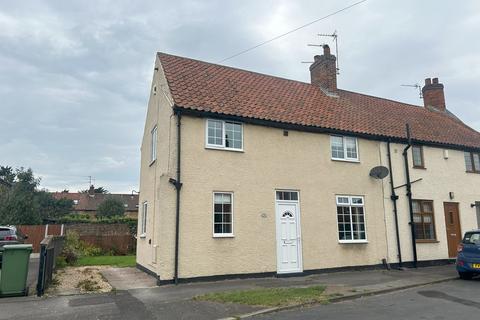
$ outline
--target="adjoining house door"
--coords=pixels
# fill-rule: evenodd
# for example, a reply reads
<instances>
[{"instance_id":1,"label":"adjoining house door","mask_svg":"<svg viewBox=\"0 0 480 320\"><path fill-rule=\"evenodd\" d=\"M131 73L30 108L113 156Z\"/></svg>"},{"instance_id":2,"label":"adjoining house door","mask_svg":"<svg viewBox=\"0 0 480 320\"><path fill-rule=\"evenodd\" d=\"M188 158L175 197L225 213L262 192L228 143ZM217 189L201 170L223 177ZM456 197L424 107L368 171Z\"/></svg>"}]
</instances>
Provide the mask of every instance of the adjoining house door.
<instances>
[{"instance_id":1,"label":"adjoining house door","mask_svg":"<svg viewBox=\"0 0 480 320\"><path fill-rule=\"evenodd\" d=\"M276 200L276 229L277 237L277 273L295 273L303 271L302 266L300 226L299 214L298 191L277 191Z\"/></svg>"},{"instance_id":2,"label":"adjoining house door","mask_svg":"<svg viewBox=\"0 0 480 320\"><path fill-rule=\"evenodd\" d=\"M457 254L457 245L462 241L462 236L460 224L458 203L444 202L444 206L445 220L447 239L449 256L451 258L455 258Z\"/></svg>"}]
</instances>

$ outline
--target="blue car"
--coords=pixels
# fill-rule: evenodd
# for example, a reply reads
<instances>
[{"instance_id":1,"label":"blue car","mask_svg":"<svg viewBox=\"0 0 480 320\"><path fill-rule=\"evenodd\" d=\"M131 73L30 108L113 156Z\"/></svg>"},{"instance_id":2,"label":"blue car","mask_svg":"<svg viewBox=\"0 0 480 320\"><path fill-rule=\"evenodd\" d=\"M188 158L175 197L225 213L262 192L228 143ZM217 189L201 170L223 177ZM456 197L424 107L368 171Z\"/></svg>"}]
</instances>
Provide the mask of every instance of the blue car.
<instances>
[{"instance_id":1,"label":"blue car","mask_svg":"<svg viewBox=\"0 0 480 320\"><path fill-rule=\"evenodd\" d=\"M465 279L466 280L470 279L474 276L480 274L480 229L478 230L473 230L465 233L465 235L462 241L458 247L458 253L456 261L456 268L461 279Z\"/></svg>"}]
</instances>

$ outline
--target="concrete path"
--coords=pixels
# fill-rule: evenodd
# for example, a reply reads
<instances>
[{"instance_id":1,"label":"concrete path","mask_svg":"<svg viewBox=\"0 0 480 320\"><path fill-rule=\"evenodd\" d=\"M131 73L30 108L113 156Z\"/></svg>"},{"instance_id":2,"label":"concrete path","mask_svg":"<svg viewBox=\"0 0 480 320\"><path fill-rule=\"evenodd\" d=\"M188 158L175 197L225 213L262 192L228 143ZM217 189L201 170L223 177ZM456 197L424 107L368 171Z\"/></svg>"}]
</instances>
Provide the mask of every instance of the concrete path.
<instances>
[{"instance_id":1,"label":"concrete path","mask_svg":"<svg viewBox=\"0 0 480 320\"><path fill-rule=\"evenodd\" d=\"M143 272L136 268L130 267L126 267L124 268L109 268L101 270L101 274L105 277L112 287L118 290L126 290L144 288L151 288L157 286L155 278Z\"/></svg>"},{"instance_id":2,"label":"concrete path","mask_svg":"<svg viewBox=\"0 0 480 320\"><path fill-rule=\"evenodd\" d=\"M112 294L40 298L29 297L25 298L12 298L0 299L0 319L126 319L215 319L259 313L265 314L265 308L232 304L225 304L195 301L191 299L195 296L211 292L252 289L270 287L287 287L310 286L318 284L327 285L330 292L343 294L338 300L350 299L423 285L457 278L454 265L438 267L422 268L417 270L409 269L402 271L394 271L379 270L320 274L303 277L248 279L172 285L140 289L118 290ZM117 278L123 277L116 273Z\"/></svg>"}]
</instances>

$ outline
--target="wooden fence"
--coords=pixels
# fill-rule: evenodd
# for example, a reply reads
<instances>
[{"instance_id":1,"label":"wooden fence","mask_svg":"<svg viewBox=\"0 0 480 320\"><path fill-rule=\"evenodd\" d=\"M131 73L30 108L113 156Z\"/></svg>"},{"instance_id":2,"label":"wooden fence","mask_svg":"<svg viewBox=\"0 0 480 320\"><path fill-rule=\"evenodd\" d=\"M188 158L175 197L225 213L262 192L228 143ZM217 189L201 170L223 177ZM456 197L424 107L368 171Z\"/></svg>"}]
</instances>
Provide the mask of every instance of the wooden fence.
<instances>
[{"instance_id":1,"label":"wooden fence","mask_svg":"<svg viewBox=\"0 0 480 320\"><path fill-rule=\"evenodd\" d=\"M16 228L25 235L28 235L28 239L25 240L25 243L32 244L34 253L40 253L40 242L48 235L62 235L72 231L77 232L81 240L101 248L106 251L113 251L117 254L126 254L134 251L136 246L136 239L131 235L130 230L127 224L98 224L80 223L82 224L48 225L21 225Z\"/></svg>"}]
</instances>

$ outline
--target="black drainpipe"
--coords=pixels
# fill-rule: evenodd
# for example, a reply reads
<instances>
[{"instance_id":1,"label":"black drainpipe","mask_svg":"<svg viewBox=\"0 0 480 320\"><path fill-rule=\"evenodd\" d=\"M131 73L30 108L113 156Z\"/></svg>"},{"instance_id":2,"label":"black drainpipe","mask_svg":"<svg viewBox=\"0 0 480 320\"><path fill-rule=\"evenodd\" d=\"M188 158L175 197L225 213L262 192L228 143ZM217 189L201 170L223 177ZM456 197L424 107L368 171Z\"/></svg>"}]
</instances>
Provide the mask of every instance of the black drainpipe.
<instances>
[{"instance_id":1,"label":"black drainpipe","mask_svg":"<svg viewBox=\"0 0 480 320\"><path fill-rule=\"evenodd\" d=\"M182 186L181 179L181 143L181 115L180 111L176 110L175 112L177 117L177 162L176 179L170 178L169 182L173 184L176 189L176 218L175 241L174 278L174 282L177 286L178 282L178 271L179 249L179 234L180 212L180 191Z\"/></svg>"},{"instance_id":2,"label":"black drainpipe","mask_svg":"<svg viewBox=\"0 0 480 320\"><path fill-rule=\"evenodd\" d=\"M412 241L413 259L413 264L414 268L417 268L417 253L416 242L415 229L414 220L413 207L412 198L411 183L409 171L408 150L411 146L411 141L409 124L406 125L408 144L404 149L403 154L405 167L406 181L406 185L408 201L409 206L410 218L410 224Z\"/></svg>"},{"instance_id":3,"label":"black drainpipe","mask_svg":"<svg viewBox=\"0 0 480 320\"><path fill-rule=\"evenodd\" d=\"M395 191L394 184L393 173L393 169L391 159L391 154L390 141L388 141L387 144L388 153L387 154L388 158L388 162L390 174L391 195L391 199L393 203L394 211L395 224L396 234L397 245L398 255L398 264L399 268L402 268L402 260L401 247L399 231L398 216L397 201L399 198Z\"/></svg>"}]
</instances>

